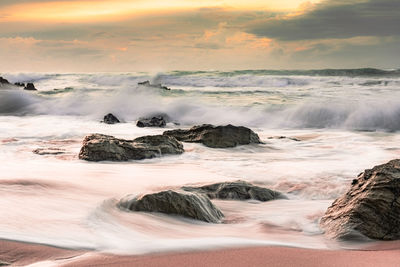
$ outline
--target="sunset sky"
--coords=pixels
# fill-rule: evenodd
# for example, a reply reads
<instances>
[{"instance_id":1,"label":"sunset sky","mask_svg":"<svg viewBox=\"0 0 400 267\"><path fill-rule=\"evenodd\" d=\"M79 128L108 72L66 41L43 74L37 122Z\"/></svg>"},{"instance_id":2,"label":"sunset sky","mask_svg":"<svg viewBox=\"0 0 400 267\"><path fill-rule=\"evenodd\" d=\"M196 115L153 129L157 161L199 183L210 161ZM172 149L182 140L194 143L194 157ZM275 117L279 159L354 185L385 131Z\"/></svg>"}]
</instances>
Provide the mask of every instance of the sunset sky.
<instances>
[{"instance_id":1,"label":"sunset sky","mask_svg":"<svg viewBox=\"0 0 400 267\"><path fill-rule=\"evenodd\" d=\"M312 1L294 0L245 0L171 0L167 1L155 0L0 0L0 71L41 71L64 72L127 71L209 70L259 69L350 68L363 67L400 68L400 0L316 0Z\"/></svg>"}]
</instances>

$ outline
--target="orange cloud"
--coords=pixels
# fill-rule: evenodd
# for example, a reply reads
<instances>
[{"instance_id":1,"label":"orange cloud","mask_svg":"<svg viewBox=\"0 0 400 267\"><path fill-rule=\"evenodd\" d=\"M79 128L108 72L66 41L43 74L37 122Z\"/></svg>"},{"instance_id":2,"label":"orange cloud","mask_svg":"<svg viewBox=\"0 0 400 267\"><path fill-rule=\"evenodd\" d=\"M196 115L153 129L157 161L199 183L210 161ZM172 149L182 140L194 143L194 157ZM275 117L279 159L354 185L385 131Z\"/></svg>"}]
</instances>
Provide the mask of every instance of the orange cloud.
<instances>
[{"instance_id":1,"label":"orange cloud","mask_svg":"<svg viewBox=\"0 0 400 267\"><path fill-rule=\"evenodd\" d=\"M248 10L296 10L304 0L282 0L278 1L272 0L261 1L255 0L249 0L244 3L240 0L205 0L201 1L189 0L171 0L167 1L159 0L106 0L92 1L88 0L74 1L63 0L48 2L42 2L38 1L39 2L31 3L14 4L0 9L0 21L52 21L79 22L103 20L119 20L134 16L142 16L151 13L191 10L201 8L208 8L221 7L225 9ZM322 1L320 0L311 0L306 3L312 3ZM310 4L299 7L302 9Z\"/></svg>"}]
</instances>

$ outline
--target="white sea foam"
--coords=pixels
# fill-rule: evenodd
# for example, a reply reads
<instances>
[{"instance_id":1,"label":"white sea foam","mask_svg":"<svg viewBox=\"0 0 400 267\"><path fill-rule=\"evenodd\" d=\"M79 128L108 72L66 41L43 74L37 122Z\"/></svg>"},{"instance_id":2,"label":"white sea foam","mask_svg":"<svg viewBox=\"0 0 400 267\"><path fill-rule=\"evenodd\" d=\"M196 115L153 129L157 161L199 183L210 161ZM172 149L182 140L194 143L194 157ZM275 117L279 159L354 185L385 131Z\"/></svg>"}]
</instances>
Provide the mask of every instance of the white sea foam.
<instances>
[{"instance_id":1,"label":"white sea foam","mask_svg":"<svg viewBox=\"0 0 400 267\"><path fill-rule=\"evenodd\" d=\"M152 252L188 249L208 249L231 246L262 245L297 246L311 248L329 248L337 246L325 240L318 225L319 218L334 199L344 192L359 172L399 156L400 104L396 78L390 78L393 82L368 85L359 85L376 78L332 77L275 77L262 76L248 77L249 73L230 77L197 74L176 76L161 74L155 77L143 74L80 74L58 75L36 80L39 92L30 92L19 89L0 90L0 182L2 217L0 224L0 238L48 244L64 247L93 249L123 254L138 254ZM167 128L187 127L202 123L247 125L260 135L265 144L244 146L228 149L212 149L199 144L185 143L185 154L147 160L119 163L90 163L78 160L77 155L85 135L96 132L129 139L148 134L161 134L165 129L136 127L134 122L138 117L164 112L182 125L167 124ZM226 216L225 224L208 224L179 217L145 213L132 213L119 210L115 205L118 200L128 194L138 194L189 185L238 180L238 178L283 192L290 199L268 202L213 201ZM171 91L139 87L136 82L148 79L172 87ZM99 122L107 112L112 112L125 123L110 125ZM31 152L38 148L59 148L64 154L40 156ZM299 80L297 84L273 84L286 79ZM73 88L49 94L55 88L63 89L71 84ZM275 136L285 136L291 138L269 138ZM243 89L241 84L252 84ZM203 87L193 86L196 81Z\"/></svg>"}]
</instances>

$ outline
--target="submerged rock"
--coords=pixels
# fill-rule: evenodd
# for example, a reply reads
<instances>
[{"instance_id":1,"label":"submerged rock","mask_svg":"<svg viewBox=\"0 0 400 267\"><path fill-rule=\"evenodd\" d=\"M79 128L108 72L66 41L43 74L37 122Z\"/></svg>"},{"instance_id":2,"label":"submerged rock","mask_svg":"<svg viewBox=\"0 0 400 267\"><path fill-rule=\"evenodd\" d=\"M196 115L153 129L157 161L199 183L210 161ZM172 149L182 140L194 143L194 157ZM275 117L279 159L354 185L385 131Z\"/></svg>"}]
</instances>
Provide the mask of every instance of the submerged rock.
<instances>
[{"instance_id":1,"label":"submerged rock","mask_svg":"<svg viewBox=\"0 0 400 267\"><path fill-rule=\"evenodd\" d=\"M51 148L39 148L32 151L34 153L40 155L57 155L64 154L66 151L64 149L58 148L53 148L49 147Z\"/></svg>"},{"instance_id":2,"label":"submerged rock","mask_svg":"<svg viewBox=\"0 0 400 267\"><path fill-rule=\"evenodd\" d=\"M400 159L396 159L382 165L376 166L371 169L367 169L352 181L352 185L349 191L334 201L322 218L320 224L321 227L329 237L341 239L362 239L366 237L373 239L388 240L395 240L400 239Z\"/></svg>"},{"instance_id":3,"label":"submerged rock","mask_svg":"<svg viewBox=\"0 0 400 267\"><path fill-rule=\"evenodd\" d=\"M139 81L138 85L148 87L160 89L165 90L171 90L171 89L167 87L162 85L163 84L151 84L150 81L146 80L148 81L140 82Z\"/></svg>"},{"instance_id":4,"label":"submerged rock","mask_svg":"<svg viewBox=\"0 0 400 267\"><path fill-rule=\"evenodd\" d=\"M261 143L259 136L250 129L242 126L237 127L232 125L222 126L215 126L206 124L199 126L195 126L188 130L183 130L181 129L165 131L162 135L172 136L180 141L201 143L208 147L215 148L225 148L234 147L240 145L245 145L253 143L257 144Z\"/></svg>"},{"instance_id":5,"label":"submerged rock","mask_svg":"<svg viewBox=\"0 0 400 267\"><path fill-rule=\"evenodd\" d=\"M138 160L152 158L166 154L180 154L184 152L182 144L177 140L175 138L161 135L147 136L140 137L133 140L127 140L115 138L116 137L100 134L92 134L85 137L83 144L79 154L80 159L91 161L117 161Z\"/></svg>"},{"instance_id":6,"label":"submerged rock","mask_svg":"<svg viewBox=\"0 0 400 267\"><path fill-rule=\"evenodd\" d=\"M282 193L265 188L253 185L244 181L237 181L235 182L228 182L218 183L196 187L182 187L183 190L191 192L196 192L206 194L209 198L214 199L224 199L243 200L247 200L252 199L262 201L267 201L277 199L287 199Z\"/></svg>"},{"instance_id":7,"label":"submerged rock","mask_svg":"<svg viewBox=\"0 0 400 267\"><path fill-rule=\"evenodd\" d=\"M297 138L293 137L281 136L270 136L272 137L268 137L268 139L286 139L298 142L302 141L301 140Z\"/></svg>"},{"instance_id":8,"label":"submerged rock","mask_svg":"<svg viewBox=\"0 0 400 267\"><path fill-rule=\"evenodd\" d=\"M155 117L147 118L143 118L138 120L136 125L139 127L165 127L166 125L166 121L163 116L153 116Z\"/></svg>"},{"instance_id":9,"label":"submerged rock","mask_svg":"<svg viewBox=\"0 0 400 267\"><path fill-rule=\"evenodd\" d=\"M111 113L108 113L108 114L104 116L103 121L104 123L109 124L113 124L120 123L120 120L115 116Z\"/></svg>"},{"instance_id":10,"label":"submerged rock","mask_svg":"<svg viewBox=\"0 0 400 267\"><path fill-rule=\"evenodd\" d=\"M27 83L25 87L24 86L24 90L31 90L32 91L37 90L34 85L33 83Z\"/></svg>"},{"instance_id":11,"label":"submerged rock","mask_svg":"<svg viewBox=\"0 0 400 267\"><path fill-rule=\"evenodd\" d=\"M178 215L194 219L212 223L216 223L220 222L224 215L206 196L194 193L169 190L151 194L147 194L137 197L127 197L121 200L118 205L119 207L133 211L158 212L167 214Z\"/></svg>"}]
</instances>

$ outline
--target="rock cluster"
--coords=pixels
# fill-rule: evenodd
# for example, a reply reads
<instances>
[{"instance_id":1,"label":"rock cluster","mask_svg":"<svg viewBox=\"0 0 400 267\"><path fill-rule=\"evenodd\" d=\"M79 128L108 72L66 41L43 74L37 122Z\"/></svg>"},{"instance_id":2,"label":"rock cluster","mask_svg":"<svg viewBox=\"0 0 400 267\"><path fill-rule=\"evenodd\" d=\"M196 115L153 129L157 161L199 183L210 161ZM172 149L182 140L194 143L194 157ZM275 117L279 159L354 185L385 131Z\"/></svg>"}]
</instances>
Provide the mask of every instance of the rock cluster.
<instances>
[{"instance_id":1,"label":"rock cluster","mask_svg":"<svg viewBox=\"0 0 400 267\"><path fill-rule=\"evenodd\" d=\"M219 223L224 216L220 210L204 195L194 193L169 190L151 194L147 194L137 197L126 197L117 204L121 208L133 211L159 212L167 214L178 215L186 217L211 223Z\"/></svg>"},{"instance_id":2,"label":"rock cluster","mask_svg":"<svg viewBox=\"0 0 400 267\"><path fill-rule=\"evenodd\" d=\"M243 181L237 181L235 182L228 182L218 183L196 187L182 187L183 190L191 192L195 192L205 194L212 199L222 199L243 200L247 200L252 199L262 201L268 201L276 199L280 199L287 198L279 192L275 191L265 188L253 185L247 182Z\"/></svg>"},{"instance_id":3,"label":"rock cluster","mask_svg":"<svg viewBox=\"0 0 400 267\"><path fill-rule=\"evenodd\" d=\"M187 142L192 142L201 143L208 147L215 148L227 148L234 147L240 145L245 145L254 143L257 144L261 143L259 136L250 129L242 126L235 126L231 125L223 126L215 126L208 124L203 124L205 125L195 126L188 130L183 130L181 129L166 131L162 135L170 136L174 137L180 141Z\"/></svg>"},{"instance_id":4,"label":"rock cluster","mask_svg":"<svg viewBox=\"0 0 400 267\"><path fill-rule=\"evenodd\" d=\"M92 134L85 137L82 147L79 154L79 158L88 161L117 161L138 160L152 158L167 154L179 154L184 153L183 146L179 141L172 137L160 135L148 136L139 137L133 140L127 140L115 138L116 137L100 134Z\"/></svg>"},{"instance_id":5,"label":"rock cluster","mask_svg":"<svg viewBox=\"0 0 400 267\"><path fill-rule=\"evenodd\" d=\"M334 201L320 221L320 226L330 238L344 239L362 239L366 237L373 239L388 240L393 240L400 239L400 159L396 159L384 164L366 170L353 180L352 185L349 191Z\"/></svg>"}]
</instances>

